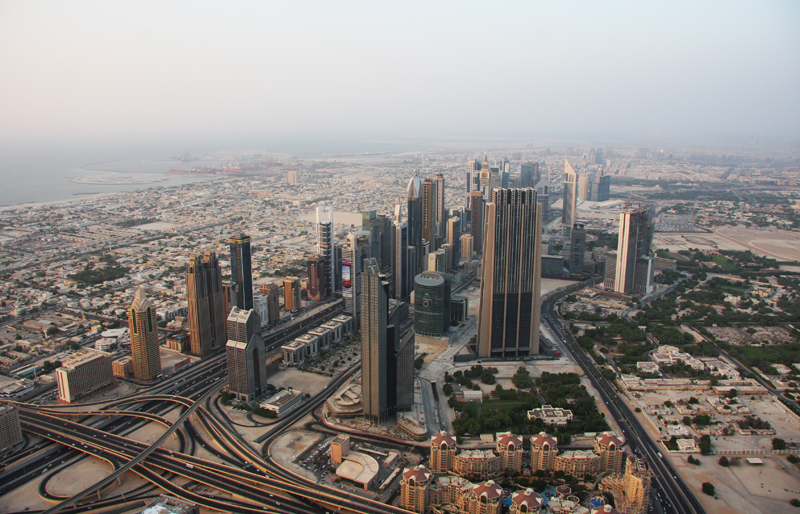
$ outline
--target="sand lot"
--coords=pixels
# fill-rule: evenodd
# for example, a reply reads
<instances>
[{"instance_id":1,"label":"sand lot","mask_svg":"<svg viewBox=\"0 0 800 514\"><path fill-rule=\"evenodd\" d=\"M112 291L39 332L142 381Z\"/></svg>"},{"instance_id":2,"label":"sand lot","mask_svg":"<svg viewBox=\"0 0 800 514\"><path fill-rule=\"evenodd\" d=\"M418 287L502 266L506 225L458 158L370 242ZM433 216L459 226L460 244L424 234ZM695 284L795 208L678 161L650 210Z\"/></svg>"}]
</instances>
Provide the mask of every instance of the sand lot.
<instances>
[{"instance_id":1,"label":"sand lot","mask_svg":"<svg viewBox=\"0 0 800 514\"><path fill-rule=\"evenodd\" d=\"M783 261L800 261L800 234L771 228L747 228L743 226L727 226L715 228L713 233L654 233L653 249L668 249L672 252L694 248L702 250L733 250L742 251L749 250L756 254L773 258Z\"/></svg>"}]
</instances>

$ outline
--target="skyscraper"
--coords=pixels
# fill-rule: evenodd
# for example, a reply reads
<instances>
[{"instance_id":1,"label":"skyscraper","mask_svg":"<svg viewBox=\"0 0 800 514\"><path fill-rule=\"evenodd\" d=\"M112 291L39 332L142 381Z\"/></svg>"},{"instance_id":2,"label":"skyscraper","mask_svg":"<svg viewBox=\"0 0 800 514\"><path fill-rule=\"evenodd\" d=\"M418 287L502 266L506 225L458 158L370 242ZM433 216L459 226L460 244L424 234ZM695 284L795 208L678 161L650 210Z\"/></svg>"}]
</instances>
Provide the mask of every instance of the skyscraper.
<instances>
[{"instance_id":1,"label":"skyscraper","mask_svg":"<svg viewBox=\"0 0 800 514\"><path fill-rule=\"evenodd\" d=\"M492 186L492 182L491 171L488 164L488 157L485 157L483 165L480 172L480 191L483 196L485 202L491 201Z\"/></svg>"},{"instance_id":2,"label":"skyscraper","mask_svg":"<svg viewBox=\"0 0 800 514\"><path fill-rule=\"evenodd\" d=\"M343 296L345 301L344 310L353 317L353 326L360 327L360 305L362 293L362 273L365 260L371 258L371 234L366 231L359 231L347 235L348 246L343 252Z\"/></svg>"},{"instance_id":3,"label":"skyscraper","mask_svg":"<svg viewBox=\"0 0 800 514\"><path fill-rule=\"evenodd\" d=\"M588 179L588 174L584 173L578 178L578 199L585 200L589 200L589 196L591 189L591 184Z\"/></svg>"},{"instance_id":4,"label":"skyscraper","mask_svg":"<svg viewBox=\"0 0 800 514\"><path fill-rule=\"evenodd\" d=\"M416 333L433 337L440 337L450 329L451 293L451 285L449 276L439 272L427 271L415 276L415 309L414 328Z\"/></svg>"},{"instance_id":5,"label":"skyscraper","mask_svg":"<svg viewBox=\"0 0 800 514\"><path fill-rule=\"evenodd\" d=\"M334 212L333 207L316 207L316 213L317 235L317 254L321 255L326 264L324 272L324 279L327 285L326 289L329 294L334 294L338 288L335 279L339 272L336 268L335 241L334 240Z\"/></svg>"},{"instance_id":6,"label":"skyscraper","mask_svg":"<svg viewBox=\"0 0 800 514\"><path fill-rule=\"evenodd\" d=\"M447 224L447 218L445 202L445 181L441 172L437 172L434 176L433 180L434 190L434 213L436 233L440 241L444 241L446 236Z\"/></svg>"},{"instance_id":7,"label":"skyscraper","mask_svg":"<svg viewBox=\"0 0 800 514\"><path fill-rule=\"evenodd\" d=\"M524 188L531 187L535 187L538 176L539 164L538 162L528 162L521 165L520 183L520 187Z\"/></svg>"},{"instance_id":8,"label":"skyscraper","mask_svg":"<svg viewBox=\"0 0 800 514\"><path fill-rule=\"evenodd\" d=\"M466 196L465 201L465 206L468 210L470 207L470 201L471 192L479 189L479 185L481 165L475 158L468 163L466 173L466 187L465 192Z\"/></svg>"},{"instance_id":9,"label":"skyscraper","mask_svg":"<svg viewBox=\"0 0 800 514\"><path fill-rule=\"evenodd\" d=\"M583 271L586 246L586 231L583 224L575 224L570 235L570 240L569 269L571 274L580 273Z\"/></svg>"},{"instance_id":10,"label":"skyscraper","mask_svg":"<svg viewBox=\"0 0 800 514\"><path fill-rule=\"evenodd\" d=\"M450 217L447 222L448 229L447 230L447 244L452 247L452 257L451 268L457 266L459 262L461 253L460 247L461 227L461 217L457 216Z\"/></svg>"},{"instance_id":11,"label":"skyscraper","mask_svg":"<svg viewBox=\"0 0 800 514\"><path fill-rule=\"evenodd\" d=\"M610 200L610 187L611 177L603 174L603 167L601 166L598 174L592 187L590 195L590 200L601 202Z\"/></svg>"},{"instance_id":12,"label":"skyscraper","mask_svg":"<svg viewBox=\"0 0 800 514\"><path fill-rule=\"evenodd\" d=\"M412 263L414 274L420 269L421 265L420 257L422 249L423 230L422 197L422 183L419 177L415 171L408 184L407 193L407 203L408 207L407 214L408 238L408 245L413 246L416 250L417 259Z\"/></svg>"},{"instance_id":13,"label":"skyscraper","mask_svg":"<svg viewBox=\"0 0 800 514\"><path fill-rule=\"evenodd\" d=\"M288 276L284 278L284 298L285 310L288 312L293 312L298 311L301 307L300 281L298 277Z\"/></svg>"},{"instance_id":14,"label":"skyscraper","mask_svg":"<svg viewBox=\"0 0 800 514\"><path fill-rule=\"evenodd\" d=\"M381 269L386 269L391 266L392 230L392 223L390 218L384 215L379 215L374 211L362 211L362 230L371 232L372 254L377 261Z\"/></svg>"},{"instance_id":15,"label":"skyscraper","mask_svg":"<svg viewBox=\"0 0 800 514\"><path fill-rule=\"evenodd\" d=\"M643 208L625 210L620 216L618 247L615 259L615 271L613 283L609 280L609 272L607 268L605 284L606 288L611 289L620 294L646 294L652 291L653 261L649 255L651 236L651 228L647 210ZM609 258L615 258L611 253L605 266L609 267Z\"/></svg>"},{"instance_id":16,"label":"skyscraper","mask_svg":"<svg viewBox=\"0 0 800 514\"><path fill-rule=\"evenodd\" d=\"M390 311L388 296L388 283L380 272L375 259L368 259L365 264L365 270L363 276L363 298L361 318L362 350L362 404L364 417L374 423L384 422L391 413L409 408L413 403L413 338L409 337L401 342L397 320L397 310Z\"/></svg>"},{"instance_id":17,"label":"skyscraper","mask_svg":"<svg viewBox=\"0 0 800 514\"><path fill-rule=\"evenodd\" d=\"M308 297L318 302L324 299L327 295L327 284L325 280L325 269L326 263L322 256L318 254L312 254L307 258L308 276Z\"/></svg>"},{"instance_id":18,"label":"skyscraper","mask_svg":"<svg viewBox=\"0 0 800 514\"><path fill-rule=\"evenodd\" d=\"M461 250L461 260L468 261L472 259L473 249L474 240L471 234L463 234L461 237L461 244L460 242Z\"/></svg>"},{"instance_id":19,"label":"skyscraper","mask_svg":"<svg viewBox=\"0 0 800 514\"><path fill-rule=\"evenodd\" d=\"M486 216L481 286L481 300L478 333L478 351L480 357L519 357L539 353L541 250L541 209L538 205L536 191L531 188L518 189L494 189L493 201L486 205Z\"/></svg>"},{"instance_id":20,"label":"skyscraper","mask_svg":"<svg viewBox=\"0 0 800 514\"><path fill-rule=\"evenodd\" d=\"M226 314L224 310L224 294L221 277L221 269L215 252L206 252L203 256L191 256L187 268L186 281L191 350L192 354L202 357L208 356L212 350L222 347L226 340Z\"/></svg>"},{"instance_id":21,"label":"skyscraper","mask_svg":"<svg viewBox=\"0 0 800 514\"><path fill-rule=\"evenodd\" d=\"M226 346L228 381L228 388L238 399L251 402L266 389L265 348L261 335L261 324L258 314L251 310L244 310L234 307L228 318L228 340Z\"/></svg>"},{"instance_id":22,"label":"skyscraper","mask_svg":"<svg viewBox=\"0 0 800 514\"><path fill-rule=\"evenodd\" d=\"M434 248L436 232L435 221L436 203L436 197L433 180L425 178L422 182L422 239L431 242L431 247Z\"/></svg>"},{"instance_id":23,"label":"skyscraper","mask_svg":"<svg viewBox=\"0 0 800 514\"><path fill-rule=\"evenodd\" d=\"M262 284L259 289L259 292L263 295L267 297L267 309L269 322L271 323L278 320L280 316L280 302L279 304L280 288L273 284Z\"/></svg>"},{"instance_id":24,"label":"skyscraper","mask_svg":"<svg viewBox=\"0 0 800 514\"><path fill-rule=\"evenodd\" d=\"M159 349L157 318L155 310L145 296L144 286L140 286L137 290L132 304L128 312L129 316L129 331L131 343L134 377L141 380L150 380L156 378L161 372L161 365Z\"/></svg>"},{"instance_id":25,"label":"skyscraper","mask_svg":"<svg viewBox=\"0 0 800 514\"><path fill-rule=\"evenodd\" d=\"M575 171L568 161L565 154L565 179L563 185L563 200L562 223L566 228L567 233L571 229L575 222L575 214L577 194L577 175Z\"/></svg>"},{"instance_id":26,"label":"skyscraper","mask_svg":"<svg viewBox=\"0 0 800 514\"><path fill-rule=\"evenodd\" d=\"M474 250L477 254L482 252L484 220L484 198L481 192L477 191L472 191L470 199L470 215L471 219L470 232L474 246Z\"/></svg>"},{"instance_id":27,"label":"skyscraper","mask_svg":"<svg viewBox=\"0 0 800 514\"><path fill-rule=\"evenodd\" d=\"M231 276L232 282L236 284L237 288L236 293L236 306L245 310L251 310L253 307L253 292L251 258L251 251L250 246L251 238L243 233L231 234L229 239L230 247Z\"/></svg>"},{"instance_id":28,"label":"skyscraper","mask_svg":"<svg viewBox=\"0 0 800 514\"><path fill-rule=\"evenodd\" d=\"M411 289L409 282L409 277L413 275L410 270L410 266L408 244L408 229L407 225L398 223L393 224L394 237L393 238L393 267L392 271L394 286L394 297L398 300L404 300L410 295Z\"/></svg>"}]
</instances>

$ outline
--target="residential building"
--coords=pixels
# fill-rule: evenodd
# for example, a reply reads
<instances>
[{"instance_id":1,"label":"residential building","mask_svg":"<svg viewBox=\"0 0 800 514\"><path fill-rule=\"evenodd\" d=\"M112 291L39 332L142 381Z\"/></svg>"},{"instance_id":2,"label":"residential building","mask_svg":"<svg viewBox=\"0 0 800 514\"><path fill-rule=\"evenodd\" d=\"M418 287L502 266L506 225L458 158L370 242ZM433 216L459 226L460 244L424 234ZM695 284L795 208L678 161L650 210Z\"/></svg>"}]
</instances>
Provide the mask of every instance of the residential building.
<instances>
[{"instance_id":1,"label":"residential building","mask_svg":"<svg viewBox=\"0 0 800 514\"><path fill-rule=\"evenodd\" d=\"M300 278L292 276L288 276L284 278L284 309L288 312L295 312L300 310L301 306L301 297Z\"/></svg>"},{"instance_id":2,"label":"residential building","mask_svg":"<svg viewBox=\"0 0 800 514\"><path fill-rule=\"evenodd\" d=\"M133 375L133 359L129 356L125 356L112 361L112 376L120 378L127 378Z\"/></svg>"},{"instance_id":3,"label":"residential building","mask_svg":"<svg viewBox=\"0 0 800 514\"><path fill-rule=\"evenodd\" d=\"M527 488L527 489L515 491L512 495L509 514L538 514L541 512L543 501L542 497L531 488Z\"/></svg>"},{"instance_id":4,"label":"residential building","mask_svg":"<svg viewBox=\"0 0 800 514\"><path fill-rule=\"evenodd\" d=\"M259 293L267 298L267 304L268 324L280 319L280 305L279 298L281 294L279 287L273 284L262 284L259 289Z\"/></svg>"},{"instance_id":5,"label":"residential building","mask_svg":"<svg viewBox=\"0 0 800 514\"><path fill-rule=\"evenodd\" d=\"M18 444L22 443L24 439L22 435L17 407L12 404L0 402L0 453L5 452Z\"/></svg>"},{"instance_id":6,"label":"residential building","mask_svg":"<svg viewBox=\"0 0 800 514\"><path fill-rule=\"evenodd\" d=\"M318 254L312 254L307 258L308 278L308 297L319 302L328 297L327 284L325 278L325 268L326 264L322 256Z\"/></svg>"},{"instance_id":7,"label":"residential building","mask_svg":"<svg viewBox=\"0 0 800 514\"><path fill-rule=\"evenodd\" d=\"M334 212L333 207L316 207L316 214L317 240L317 254L320 255L325 263L324 274L324 280L326 283L326 292L332 294L336 291L341 289L340 279L336 280L341 272L338 268L336 257L334 233Z\"/></svg>"},{"instance_id":8,"label":"residential building","mask_svg":"<svg viewBox=\"0 0 800 514\"><path fill-rule=\"evenodd\" d=\"M113 358L110 354L87 349L82 349L74 353L62 362L62 366L56 370L56 376L60 400L70 403L82 396L90 393L108 385L113 380L112 363Z\"/></svg>"},{"instance_id":9,"label":"residential building","mask_svg":"<svg viewBox=\"0 0 800 514\"><path fill-rule=\"evenodd\" d=\"M536 471L543 470L548 471L554 469L554 463L558 453L557 442L557 438L549 435L544 432L538 434L531 437L531 471L535 473Z\"/></svg>"},{"instance_id":10,"label":"residential building","mask_svg":"<svg viewBox=\"0 0 800 514\"><path fill-rule=\"evenodd\" d=\"M472 259L472 256L474 252L474 240L472 234L463 234L460 239L460 244L461 254L460 259L464 261L468 261Z\"/></svg>"}]
</instances>

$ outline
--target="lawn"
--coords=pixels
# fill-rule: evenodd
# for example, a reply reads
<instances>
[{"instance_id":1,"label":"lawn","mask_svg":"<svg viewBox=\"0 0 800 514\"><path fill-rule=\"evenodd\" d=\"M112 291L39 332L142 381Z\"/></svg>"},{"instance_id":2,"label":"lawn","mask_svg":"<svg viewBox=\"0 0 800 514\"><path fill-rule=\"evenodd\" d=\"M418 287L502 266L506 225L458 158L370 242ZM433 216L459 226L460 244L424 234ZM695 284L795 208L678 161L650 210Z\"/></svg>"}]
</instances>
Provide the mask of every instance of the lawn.
<instances>
[{"instance_id":1,"label":"lawn","mask_svg":"<svg viewBox=\"0 0 800 514\"><path fill-rule=\"evenodd\" d=\"M712 257L712 261L719 265L723 269L729 271L733 271L736 269L736 265L729 260L725 257L721 255L715 255Z\"/></svg>"}]
</instances>

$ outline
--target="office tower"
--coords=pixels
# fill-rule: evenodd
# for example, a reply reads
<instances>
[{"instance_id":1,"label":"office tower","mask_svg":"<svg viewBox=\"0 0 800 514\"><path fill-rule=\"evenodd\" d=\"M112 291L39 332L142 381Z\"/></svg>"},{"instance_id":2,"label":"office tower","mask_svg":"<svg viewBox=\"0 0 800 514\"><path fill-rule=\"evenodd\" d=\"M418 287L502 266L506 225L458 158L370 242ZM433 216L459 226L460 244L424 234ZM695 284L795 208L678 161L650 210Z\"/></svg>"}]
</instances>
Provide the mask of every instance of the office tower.
<instances>
[{"instance_id":1,"label":"office tower","mask_svg":"<svg viewBox=\"0 0 800 514\"><path fill-rule=\"evenodd\" d=\"M252 403L266 388L265 348L261 333L261 323L258 315L252 310L244 310L234 307L228 318L228 339L226 347L228 382L228 390L241 400Z\"/></svg>"},{"instance_id":2,"label":"office tower","mask_svg":"<svg viewBox=\"0 0 800 514\"><path fill-rule=\"evenodd\" d=\"M486 215L481 286L481 300L478 333L478 349L480 357L517 357L539 353L541 229L541 208L537 204L536 190L530 188L520 189L496 189L493 193L493 201L486 205Z\"/></svg>"},{"instance_id":3,"label":"office tower","mask_svg":"<svg viewBox=\"0 0 800 514\"><path fill-rule=\"evenodd\" d=\"M258 314L261 324L261 328L266 327L269 323L270 319L269 314L269 299L267 296L260 294L254 294L254 311Z\"/></svg>"},{"instance_id":4,"label":"office tower","mask_svg":"<svg viewBox=\"0 0 800 514\"><path fill-rule=\"evenodd\" d=\"M280 288L273 284L261 284L259 288L259 293L267 298L267 302L268 322L270 323L278 320L280 316L280 305L279 298L281 293Z\"/></svg>"},{"instance_id":5,"label":"office tower","mask_svg":"<svg viewBox=\"0 0 800 514\"><path fill-rule=\"evenodd\" d=\"M440 337L448 331L450 326L451 283L449 276L437 272L427 271L415 276L415 306L414 329L417 334L434 337Z\"/></svg>"},{"instance_id":6,"label":"office tower","mask_svg":"<svg viewBox=\"0 0 800 514\"><path fill-rule=\"evenodd\" d=\"M419 269L422 263L419 252L421 252L423 235L422 204L422 182L415 171L408 184L407 193L407 207L408 245L417 249L417 261L412 262L414 274Z\"/></svg>"},{"instance_id":7,"label":"office tower","mask_svg":"<svg viewBox=\"0 0 800 514\"><path fill-rule=\"evenodd\" d=\"M588 179L588 175L585 173L579 177L578 182L578 198L582 200L588 200L591 187L591 185Z\"/></svg>"},{"instance_id":8,"label":"office tower","mask_svg":"<svg viewBox=\"0 0 800 514\"><path fill-rule=\"evenodd\" d=\"M447 223L448 227L447 232L447 243L452 249L452 255L451 268L457 266L461 255L460 245L461 239L461 217L457 216L450 217Z\"/></svg>"},{"instance_id":9,"label":"office tower","mask_svg":"<svg viewBox=\"0 0 800 514\"><path fill-rule=\"evenodd\" d=\"M510 163L504 160L500 169L500 187L505 188L509 188L510 172Z\"/></svg>"},{"instance_id":10,"label":"office tower","mask_svg":"<svg viewBox=\"0 0 800 514\"><path fill-rule=\"evenodd\" d=\"M562 223L566 228L565 233L570 230L575 222L575 215L577 191L577 175L575 171L568 161L565 153L565 179L563 185L563 200Z\"/></svg>"},{"instance_id":11,"label":"office tower","mask_svg":"<svg viewBox=\"0 0 800 514\"><path fill-rule=\"evenodd\" d=\"M445 202L445 183L444 178L441 172L437 172L434 176L433 180L434 212L436 234L440 240L444 240L446 236L447 222L447 218Z\"/></svg>"},{"instance_id":12,"label":"office tower","mask_svg":"<svg viewBox=\"0 0 800 514\"><path fill-rule=\"evenodd\" d=\"M157 318L155 310L145 296L144 286L140 286L137 290L131 306L128 312L129 318L129 331L132 352L134 377L140 380L151 380L161 374L161 365L159 349Z\"/></svg>"},{"instance_id":13,"label":"office tower","mask_svg":"<svg viewBox=\"0 0 800 514\"><path fill-rule=\"evenodd\" d=\"M317 245L316 253L321 255L326 264L324 272L325 273L326 291L332 294L338 289L335 280L337 274L334 235L334 212L333 207L316 207Z\"/></svg>"},{"instance_id":14,"label":"office tower","mask_svg":"<svg viewBox=\"0 0 800 514\"><path fill-rule=\"evenodd\" d=\"M348 246L343 252L342 269L343 295L345 302L344 311L353 317L353 323L355 327L360 327L360 306L362 291L362 273L365 260L371 257L371 233L364 231L359 231L347 235Z\"/></svg>"},{"instance_id":15,"label":"office tower","mask_svg":"<svg viewBox=\"0 0 800 514\"><path fill-rule=\"evenodd\" d=\"M325 271L326 263L322 256L318 254L313 254L308 257L308 297L318 302L327 297L327 284L325 280Z\"/></svg>"},{"instance_id":16,"label":"office tower","mask_svg":"<svg viewBox=\"0 0 800 514\"><path fill-rule=\"evenodd\" d=\"M235 306L236 300L237 285L235 283L227 282L222 282L222 294L223 310L225 318L226 319L232 308Z\"/></svg>"},{"instance_id":17,"label":"office tower","mask_svg":"<svg viewBox=\"0 0 800 514\"><path fill-rule=\"evenodd\" d=\"M550 210L550 198L547 186L543 186L543 189L541 193L537 191L537 201L542 207L542 224L547 223L550 219L551 215Z\"/></svg>"},{"instance_id":18,"label":"office tower","mask_svg":"<svg viewBox=\"0 0 800 514\"><path fill-rule=\"evenodd\" d=\"M435 240L436 230L435 223L436 197L433 180L425 178L422 182L422 239L431 242L433 247Z\"/></svg>"},{"instance_id":19,"label":"office tower","mask_svg":"<svg viewBox=\"0 0 800 514\"><path fill-rule=\"evenodd\" d=\"M569 268L571 274L580 273L583 271L585 250L586 250L586 232L583 224L575 224L570 235L570 241Z\"/></svg>"},{"instance_id":20,"label":"office tower","mask_svg":"<svg viewBox=\"0 0 800 514\"><path fill-rule=\"evenodd\" d=\"M463 234L460 239L461 253L460 259L466 261L471 260L473 252L473 246L474 242L473 238L471 234Z\"/></svg>"},{"instance_id":21,"label":"office tower","mask_svg":"<svg viewBox=\"0 0 800 514\"><path fill-rule=\"evenodd\" d=\"M187 267L186 284L191 351L192 354L202 357L208 356L212 350L222 347L226 340L226 319L224 294L221 277L221 269L215 252L207 252L202 256L191 256Z\"/></svg>"},{"instance_id":22,"label":"office tower","mask_svg":"<svg viewBox=\"0 0 800 514\"><path fill-rule=\"evenodd\" d=\"M386 269L391 266L392 252L392 223L390 218L384 215L379 215L374 211L362 211L362 230L371 232L372 255L378 262L381 269Z\"/></svg>"},{"instance_id":23,"label":"office tower","mask_svg":"<svg viewBox=\"0 0 800 514\"><path fill-rule=\"evenodd\" d=\"M465 191L466 197L465 208L470 209L470 202L471 192L479 189L479 184L481 165L475 158L468 163L466 173L466 187Z\"/></svg>"},{"instance_id":24,"label":"office tower","mask_svg":"<svg viewBox=\"0 0 800 514\"><path fill-rule=\"evenodd\" d=\"M441 249L434 252L428 254L428 261L427 270L430 271L445 273L447 272L447 256L445 250ZM415 284L415 292L416 290L416 282Z\"/></svg>"},{"instance_id":25,"label":"office tower","mask_svg":"<svg viewBox=\"0 0 800 514\"><path fill-rule=\"evenodd\" d=\"M111 383L113 376L113 357L105 352L86 349L80 349L62 361L62 366L55 370L60 400L70 403L80 397L102 388Z\"/></svg>"},{"instance_id":26,"label":"office tower","mask_svg":"<svg viewBox=\"0 0 800 514\"><path fill-rule=\"evenodd\" d=\"M538 180L539 170L539 162L529 162L521 165L520 183L519 187L525 188L530 187L535 187Z\"/></svg>"},{"instance_id":27,"label":"office tower","mask_svg":"<svg viewBox=\"0 0 800 514\"><path fill-rule=\"evenodd\" d=\"M603 167L601 166L598 174L595 179L590 195L591 200L601 202L610 200L610 185L611 177L603 175Z\"/></svg>"},{"instance_id":28,"label":"office tower","mask_svg":"<svg viewBox=\"0 0 800 514\"><path fill-rule=\"evenodd\" d=\"M363 275L364 300L362 308L362 324L361 328L362 348L362 405L365 418L371 421L380 423L385 420L389 412L389 375L388 371L389 347L387 330L388 320L388 299L382 278L375 259L370 259Z\"/></svg>"},{"instance_id":29,"label":"office tower","mask_svg":"<svg viewBox=\"0 0 800 514\"><path fill-rule=\"evenodd\" d=\"M363 278L363 302L361 306L362 362L362 405L365 418L374 423L385 421L388 415L397 411L409 409L413 403L414 348L413 337L400 338L397 308L391 310L388 298L389 283L385 280L386 276L381 274L375 259L368 259L365 263Z\"/></svg>"},{"instance_id":30,"label":"office tower","mask_svg":"<svg viewBox=\"0 0 800 514\"><path fill-rule=\"evenodd\" d=\"M0 453L1 453L24 441L22 434L17 407L11 404L0 403Z\"/></svg>"},{"instance_id":31,"label":"office tower","mask_svg":"<svg viewBox=\"0 0 800 514\"><path fill-rule=\"evenodd\" d=\"M300 281L298 277L288 276L284 278L284 309L288 312L297 312L301 307Z\"/></svg>"},{"instance_id":32,"label":"office tower","mask_svg":"<svg viewBox=\"0 0 800 514\"><path fill-rule=\"evenodd\" d=\"M483 196L485 202L491 201L492 186L492 182L491 171L488 165L488 157L485 157L483 165L480 172L480 191Z\"/></svg>"},{"instance_id":33,"label":"office tower","mask_svg":"<svg viewBox=\"0 0 800 514\"><path fill-rule=\"evenodd\" d=\"M470 199L470 215L471 219L470 230L474 247L474 251L479 254L482 252L485 204L483 194L478 191L472 191Z\"/></svg>"},{"instance_id":34,"label":"office tower","mask_svg":"<svg viewBox=\"0 0 800 514\"><path fill-rule=\"evenodd\" d=\"M409 277L413 276L410 269L410 264L408 246L408 228L406 224L395 223L393 226L394 235L393 240L393 258L392 263L393 267L392 271L394 287L394 298L398 300L404 300L410 295L411 289Z\"/></svg>"},{"instance_id":35,"label":"office tower","mask_svg":"<svg viewBox=\"0 0 800 514\"><path fill-rule=\"evenodd\" d=\"M620 220L618 245L614 278L613 284L609 284L606 278L606 286L621 294L646 294L652 290L653 262L649 256L651 232L649 217L646 209L639 208L637 209L630 209L621 213Z\"/></svg>"},{"instance_id":36,"label":"office tower","mask_svg":"<svg viewBox=\"0 0 800 514\"><path fill-rule=\"evenodd\" d=\"M251 238L243 233L231 234L229 239L230 247L231 279L237 285L236 298L236 306L245 310L251 310L253 307L253 292L251 258L251 251L250 246Z\"/></svg>"}]
</instances>

